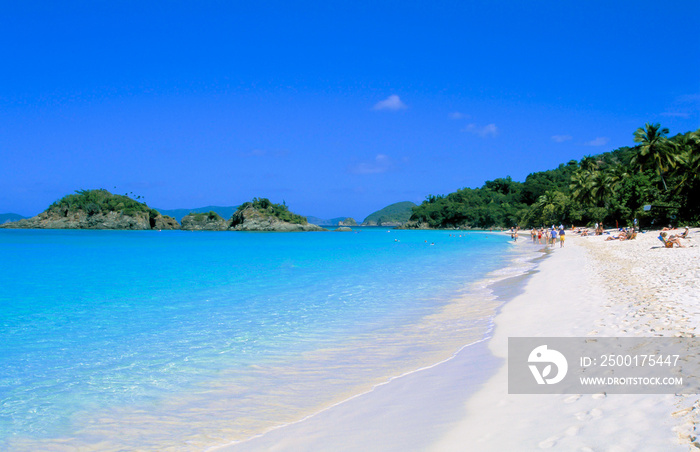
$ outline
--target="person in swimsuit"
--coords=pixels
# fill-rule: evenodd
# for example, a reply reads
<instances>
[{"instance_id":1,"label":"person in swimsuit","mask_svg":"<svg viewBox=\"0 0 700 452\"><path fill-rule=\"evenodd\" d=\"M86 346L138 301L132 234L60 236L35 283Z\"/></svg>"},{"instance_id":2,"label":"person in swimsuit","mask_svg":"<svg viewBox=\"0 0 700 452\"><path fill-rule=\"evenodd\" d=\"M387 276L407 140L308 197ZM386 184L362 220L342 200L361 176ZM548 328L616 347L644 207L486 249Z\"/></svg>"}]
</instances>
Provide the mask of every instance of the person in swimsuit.
<instances>
[{"instance_id":1,"label":"person in swimsuit","mask_svg":"<svg viewBox=\"0 0 700 452\"><path fill-rule=\"evenodd\" d=\"M673 248L674 244L678 246L679 247L685 247L681 243L680 239L678 237L666 238L667 234L666 232L662 232L658 238L663 242L666 248Z\"/></svg>"},{"instance_id":2,"label":"person in swimsuit","mask_svg":"<svg viewBox=\"0 0 700 452\"><path fill-rule=\"evenodd\" d=\"M560 241L560 248L564 246L565 236L565 230L562 228L559 233Z\"/></svg>"}]
</instances>

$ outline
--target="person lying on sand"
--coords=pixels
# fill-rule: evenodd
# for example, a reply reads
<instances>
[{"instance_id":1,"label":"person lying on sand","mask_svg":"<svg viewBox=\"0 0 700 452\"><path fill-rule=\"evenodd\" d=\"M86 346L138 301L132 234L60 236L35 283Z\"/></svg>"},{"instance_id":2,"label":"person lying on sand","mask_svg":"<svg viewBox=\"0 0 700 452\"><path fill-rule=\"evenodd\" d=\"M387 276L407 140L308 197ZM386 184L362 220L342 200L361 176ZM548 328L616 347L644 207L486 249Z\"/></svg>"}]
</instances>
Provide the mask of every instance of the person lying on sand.
<instances>
[{"instance_id":1,"label":"person lying on sand","mask_svg":"<svg viewBox=\"0 0 700 452\"><path fill-rule=\"evenodd\" d=\"M628 238L627 234L623 231L618 235L620 236L610 236L606 238L606 241L617 240L623 241L628 239Z\"/></svg>"},{"instance_id":2,"label":"person lying on sand","mask_svg":"<svg viewBox=\"0 0 700 452\"><path fill-rule=\"evenodd\" d=\"M660 236L658 237L664 244L666 248L673 248L674 244L678 245L678 247L685 247L681 243L680 239L678 237L674 237L666 238L667 234L666 232L661 232Z\"/></svg>"},{"instance_id":3,"label":"person lying on sand","mask_svg":"<svg viewBox=\"0 0 700 452\"><path fill-rule=\"evenodd\" d=\"M674 237L676 237L685 239L688 238L689 232L689 228L690 227L686 226L684 232ZM673 235L669 238L673 238L674 236Z\"/></svg>"}]
</instances>

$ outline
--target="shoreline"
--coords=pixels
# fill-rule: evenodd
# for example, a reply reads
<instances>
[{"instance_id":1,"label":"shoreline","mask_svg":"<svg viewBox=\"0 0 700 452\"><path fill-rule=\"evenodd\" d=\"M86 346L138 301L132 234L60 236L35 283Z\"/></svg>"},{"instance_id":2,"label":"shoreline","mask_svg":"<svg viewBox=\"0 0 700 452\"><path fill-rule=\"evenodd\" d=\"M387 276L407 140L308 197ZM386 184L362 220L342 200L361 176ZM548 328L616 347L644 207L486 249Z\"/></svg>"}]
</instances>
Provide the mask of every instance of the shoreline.
<instances>
[{"instance_id":1,"label":"shoreline","mask_svg":"<svg viewBox=\"0 0 700 452\"><path fill-rule=\"evenodd\" d=\"M459 359L465 360L464 355L471 357L466 359L469 363L476 359L489 360L489 355L487 345L490 335L480 340L465 345L451 356L439 362L392 377L385 381L377 384L367 391L356 394L295 421L273 427L266 431L241 441L209 447L204 451L291 450L357 450L362 447L376 449L378 438L382 433L376 430L364 445L362 439L353 435L359 430L367 431L373 429L372 425L358 425L359 411L372 417L386 417L380 412L382 403L397 398L396 386L416 386L415 376L431 373L440 374L443 366ZM406 450L406 444L415 445L419 438L408 438L404 434L400 448L394 437L391 444L384 439L382 450ZM319 437L315 432L327 431L329 419L335 424L333 436ZM487 364L492 374L498 368L497 361L493 360ZM343 439L342 447L336 443L342 435ZM377 397L368 402L367 397ZM309 438L313 438L313 443L309 443Z\"/></svg>"},{"instance_id":2,"label":"shoreline","mask_svg":"<svg viewBox=\"0 0 700 452\"><path fill-rule=\"evenodd\" d=\"M392 377L363 392L344 399L296 421L277 426L247 439L210 447L206 451L307 450L329 450L340 451L368 450L397 451L426 449L451 428L463 413L462 401L474 395L496 372L504 363L502 359L493 355L488 349L488 344L492 339L495 319L505 304L518 293L522 292L528 279L537 272L537 263L551 254L541 248L525 250L519 247L505 252L512 253L504 265L469 285L469 293L475 294L485 289L490 293L489 303L496 304L488 329L482 338L463 345L448 357L437 362ZM424 391L428 387L438 387L438 390ZM439 406L434 404L435 399L442 401Z\"/></svg>"},{"instance_id":3,"label":"shoreline","mask_svg":"<svg viewBox=\"0 0 700 452\"><path fill-rule=\"evenodd\" d=\"M684 291L677 304L693 310L694 318L687 312L667 319L665 300L679 293L674 285L665 285L665 291L650 295L648 277L656 272L655 267L664 263L683 267L683 262L700 263L700 248L664 249L656 245L658 232L652 231L638 236L637 241L605 241L605 236L583 238L568 236L564 248L547 248L547 255L536 258L537 267L521 277L522 284L504 284L501 288L504 301L497 310L491 337L462 349L451 358L421 371L414 371L295 424L280 428L247 441L213 449L234 451L257 450L415 450L444 451L561 450L565 451L688 450L694 441L700 402L697 395L681 396L662 394L640 395L573 394L555 395L507 395L507 336L638 336L690 334L700 320L700 300L692 292L699 286L700 266L691 266L695 279L681 286ZM610 277L611 268L619 268L624 261L637 286L620 284L619 278ZM481 375L486 378L466 390L462 386L483 364L487 367ZM652 301L637 298L645 293L659 299L656 316L648 314ZM532 246L531 241L523 240L515 246ZM681 319L687 328L678 326Z\"/></svg>"},{"instance_id":4,"label":"shoreline","mask_svg":"<svg viewBox=\"0 0 700 452\"><path fill-rule=\"evenodd\" d=\"M432 307L418 321L391 323L391 328L356 331L353 336L355 345L348 348L347 359L334 359L342 349L333 346L320 348L304 355L316 367L302 366L264 366L253 370L254 383L263 389L247 397L260 406L261 393L268 407L259 413L282 419L257 429L241 430L240 425L260 427L262 418L255 412L238 408L236 400L240 389L231 384L238 376L235 371L221 373L219 378L189 394L162 400L150 410L129 404L109 406L99 410L77 412L72 420L75 434L60 434L39 438L27 436L13 439L12 443L18 450L57 449L67 442L87 450L118 450L121 445L158 445L165 448L182 447L186 449L201 450L235 440L243 440L280 424L293 423L362 393L374 391L376 387L395 386L415 373L436 367L436 363L451 360L458 350L480 348L479 361L493 360L481 343L489 337L498 303L492 301L484 287L491 281L504 279L522 271L509 269L509 265L523 266L530 258L499 237L499 246L484 256L482 268L491 269L488 273L474 270L471 259L459 259L459 252L436 268L430 261L421 261L421 271L440 269L455 286L446 291L432 292L427 299ZM314 375L332 385L346 385L356 373L378 375L380 378L355 380L364 384L350 390L328 392L315 384ZM286 400L271 386L257 379L262 374L269 376L269 383L291 384L290 388L312 389L296 404L292 392ZM420 293L409 280L402 283L406 291L399 313L410 307L411 296ZM484 382L488 375L474 374L468 381ZM326 368L334 379L325 379L325 374L314 372ZM445 423L461 417L459 413L452 416L445 415ZM385 347L382 338L395 346L390 349ZM401 361L392 362L392 349ZM455 399L454 409L460 409L459 399ZM420 236L419 249L425 246ZM495 237L485 242L495 241Z\"/></svg>"},{"instance_id":5,"label":"shoreline","mask_svg":"<svg viewBox=\"0 0 700 452\"><path fill-rule=\"evenodd\" d=\"M552 249L553 258L540 265L541 272L528 282L525 293L511 300L496 319L495 334L488 346L495 356L506 357L508 336L611 336L677 336L686 333L678 321L684 317L670 318L664 300L673 298L688 311L695 311L698 299L691 294L698 284L696 279L674 286L668 283L653 287L661 265L665 272L683 268L689 262L694 262L697 276L700 253L698 248L666 249L657 246L658 230L639 235L635 241L605 241L606 236L568 238L563 249ZM507 395L507 368L505 364L482 389L466 403L466 414L457 426L428 450L435 451L470 450L489 451L512 450L575 450L586 451L689 450L696 434L698 395L678 396L671 394L615 394ZM654 315L640 315L654 309ZM662 300L655 306L656 298Z\"/></svg>"}]
</instances>

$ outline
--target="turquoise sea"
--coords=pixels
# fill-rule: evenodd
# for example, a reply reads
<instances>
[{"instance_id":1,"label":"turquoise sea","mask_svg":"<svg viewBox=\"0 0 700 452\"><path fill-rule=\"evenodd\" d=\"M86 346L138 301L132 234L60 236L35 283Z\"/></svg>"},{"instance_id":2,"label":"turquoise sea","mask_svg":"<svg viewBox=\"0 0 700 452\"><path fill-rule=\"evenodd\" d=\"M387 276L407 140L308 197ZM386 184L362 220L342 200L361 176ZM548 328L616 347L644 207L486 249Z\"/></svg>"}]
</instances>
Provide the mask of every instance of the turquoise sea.
<instances>
[{"instance_id":1,"label":"turquoise sea","mask_svg":"<svg viewBox=\"0 0 700 452\"><path fill-rule=\"evenodd\" d=\"M265 233L148 231L0 230L0 450L166 450L199 450L244 439L301 418L367 390L391 378L450 357L463 346L487 337L497 305L487 283L523 272L531 256L510 245L507 235L452 231L390 231L380 228L359 228L350 233Z\"/></svg>"}]
</instances>

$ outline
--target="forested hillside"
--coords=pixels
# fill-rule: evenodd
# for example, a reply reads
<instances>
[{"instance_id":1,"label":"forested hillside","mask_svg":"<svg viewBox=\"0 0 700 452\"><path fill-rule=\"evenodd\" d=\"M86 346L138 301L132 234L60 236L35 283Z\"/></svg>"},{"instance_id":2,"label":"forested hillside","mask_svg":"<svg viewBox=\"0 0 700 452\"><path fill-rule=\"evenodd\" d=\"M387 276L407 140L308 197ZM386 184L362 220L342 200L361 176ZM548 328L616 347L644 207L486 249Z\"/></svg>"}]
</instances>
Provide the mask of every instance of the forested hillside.
<instances>
[{"instance_id":1,"label":"forested hillside","mask_svg":"<svg viewBox=\"0 0 700 452\"><path fill-rule=\"evenodd\" d=\"M669 130L657 124L647 124L633 133L635 147L624 147L598 155L586 156L580 161L571 160L551 170L529 174L524 182L517 182L508 177L487 181L480 189L463 188L447 195L429 195L422 204L414 208L409 227L463 227L482 228L519 226L529 227L553 224L582 225L600 222L609 225L631 225L635 217L645 226L681 222L697 224L700 220L700 130L668 137ZM644 205L651 205L651 210L645 210Z\"/></svg>"}]
</instances>

